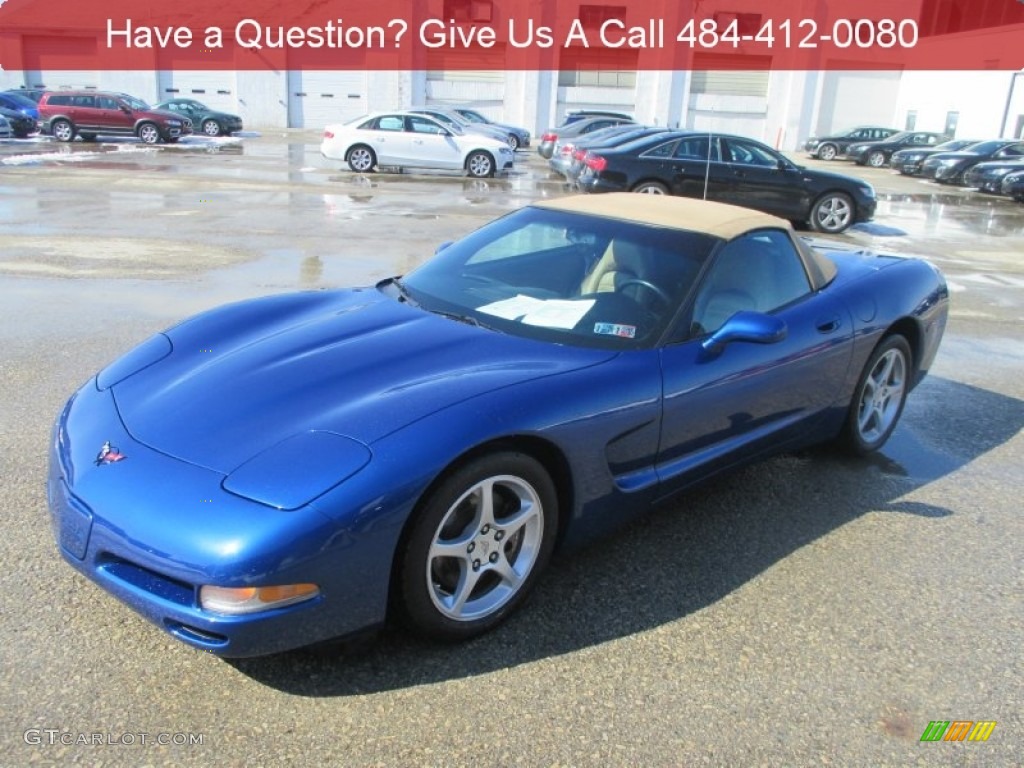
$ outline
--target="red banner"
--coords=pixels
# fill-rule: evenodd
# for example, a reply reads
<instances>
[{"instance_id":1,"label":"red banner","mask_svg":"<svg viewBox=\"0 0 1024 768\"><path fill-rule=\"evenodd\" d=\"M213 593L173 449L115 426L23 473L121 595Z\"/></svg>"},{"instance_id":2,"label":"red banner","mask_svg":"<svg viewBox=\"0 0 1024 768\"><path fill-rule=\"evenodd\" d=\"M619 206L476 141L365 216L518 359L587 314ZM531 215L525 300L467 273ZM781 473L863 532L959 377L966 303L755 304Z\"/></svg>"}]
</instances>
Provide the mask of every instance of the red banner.
<instances>
[{"instance_id":1,"label":"red banner","mask_svg":"<svg viewBox=\"0 0 1024 768\"><path fill-rule=\"evenodd\" d=\"M903 69L1018 70L1024 67L1024 0L777 0L772 4L747 0L607 0L615 5L589 4L585 1L530 3L519 0L434 0L424 3L390 0L322 0L304 5L263 0L182 0L161 4L124 0L100 3L63 0L7 0L0 7L0 66L7 71L192 69L528 70L849 69Z\"/></svg>"}]
</instances>

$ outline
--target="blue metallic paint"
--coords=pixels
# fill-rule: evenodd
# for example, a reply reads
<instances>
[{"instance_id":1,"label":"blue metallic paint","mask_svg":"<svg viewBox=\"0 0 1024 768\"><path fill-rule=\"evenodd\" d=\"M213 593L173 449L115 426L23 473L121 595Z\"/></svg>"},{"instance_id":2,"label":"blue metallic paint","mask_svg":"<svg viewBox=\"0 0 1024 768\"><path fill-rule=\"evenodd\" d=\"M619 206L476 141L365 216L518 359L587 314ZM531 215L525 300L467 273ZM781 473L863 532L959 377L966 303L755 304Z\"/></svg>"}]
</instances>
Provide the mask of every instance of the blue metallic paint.
<instances>
[{"instance_id":1,"label":"blue metallic paint","mask_svg":"<svg viewBox=\"0 0 1024 768\"><path fill-rule=\"evenodd\" d=\"M709 358L698 340L624 352L564 346L505 335L426 313L370 289L280 296L234 305L194 318L143 344L79 390L56 423L48 489L57 539L67 561L154 622L193 646L231 657L266 654L361 630L385 621L395 554L412 510L439 476L464 456L497 445L529 451L545 464L560 489L563 547L576 547L621 526L656 500L724 469L771 452L833 438L841 427L861 369L881 336L895 326L907 335L914 350L915 383L931 365L945 324L948 294L939 274L921 261L836 252L837 275L829 287L776 315L785 325L785 338L769 344L730 343ZM312 582L322 590L315 600L257 614L224 617L199 608L199 585L267 585ZM96 451L108 440L129 458L114 465L95 465ZM340 468L312 453L325 446Z\"/></svg>"}]
</instances>

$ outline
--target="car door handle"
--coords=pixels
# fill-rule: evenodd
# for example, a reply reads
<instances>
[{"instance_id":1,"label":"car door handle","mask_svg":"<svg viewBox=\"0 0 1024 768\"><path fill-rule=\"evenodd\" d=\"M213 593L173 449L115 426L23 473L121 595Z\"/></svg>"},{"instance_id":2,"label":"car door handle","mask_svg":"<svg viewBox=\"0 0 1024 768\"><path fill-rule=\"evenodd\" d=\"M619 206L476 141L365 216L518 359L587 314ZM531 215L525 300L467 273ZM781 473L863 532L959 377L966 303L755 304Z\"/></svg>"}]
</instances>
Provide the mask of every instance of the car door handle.
<instances>
[{"instance_id":1,"label":"car door handle","mask_svg":"<svg viewBox=\"0 0 1024 768\"><path fill-rule=\"evenodd\" d=\"M833 333L841 327L841 319L838 315L819 319L816 323L817 330L822 333Z\"/></svg>"}]
</instances>

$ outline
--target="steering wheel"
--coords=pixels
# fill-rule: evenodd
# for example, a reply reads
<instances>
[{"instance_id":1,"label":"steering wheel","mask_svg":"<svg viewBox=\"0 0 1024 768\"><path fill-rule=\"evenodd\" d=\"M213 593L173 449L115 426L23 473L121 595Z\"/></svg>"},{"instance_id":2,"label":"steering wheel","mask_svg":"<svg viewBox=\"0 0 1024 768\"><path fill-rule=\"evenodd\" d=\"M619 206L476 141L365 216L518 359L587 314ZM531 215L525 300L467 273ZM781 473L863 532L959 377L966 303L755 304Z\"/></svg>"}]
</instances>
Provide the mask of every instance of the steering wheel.
<instances>
[{"instance_id":1,"label":"steering wheel","mask_svg":"<svg viewBox=\"0 0 1024 768\"><path fill-rule=\"evenodd\" d=\"M650 282L639 278L627 278L616 285L617 291L630 285L637 285L651 292L664 304L666 308L671 307L672 303L671 297L662 289Z\"/></svg>"}]
</instances>

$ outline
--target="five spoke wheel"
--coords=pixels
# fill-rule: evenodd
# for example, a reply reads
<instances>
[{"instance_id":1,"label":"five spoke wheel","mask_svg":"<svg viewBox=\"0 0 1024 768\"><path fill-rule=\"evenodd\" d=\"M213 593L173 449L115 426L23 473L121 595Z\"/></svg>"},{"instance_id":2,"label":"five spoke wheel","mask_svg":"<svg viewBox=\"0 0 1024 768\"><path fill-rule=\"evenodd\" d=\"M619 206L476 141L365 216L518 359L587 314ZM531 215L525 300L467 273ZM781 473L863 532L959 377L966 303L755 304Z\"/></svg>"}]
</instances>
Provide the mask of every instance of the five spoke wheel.
<instances>
[{"instance_id":1,"label":"five spoke wheel","mask_svg":"<svg viewBox=\"0 0 1024 768\"><path fill-rule=\"evenodd\" d=\"M514 452L490 454L470 462L453 473L424 501L406 537L399 564L400 604L407 619L419 633L438 639L451 640L468 638L494 627L525 598L552 553L557 520L557 501L553 483L541 464L529 456Z\"/></svg>"}]
</instances>

